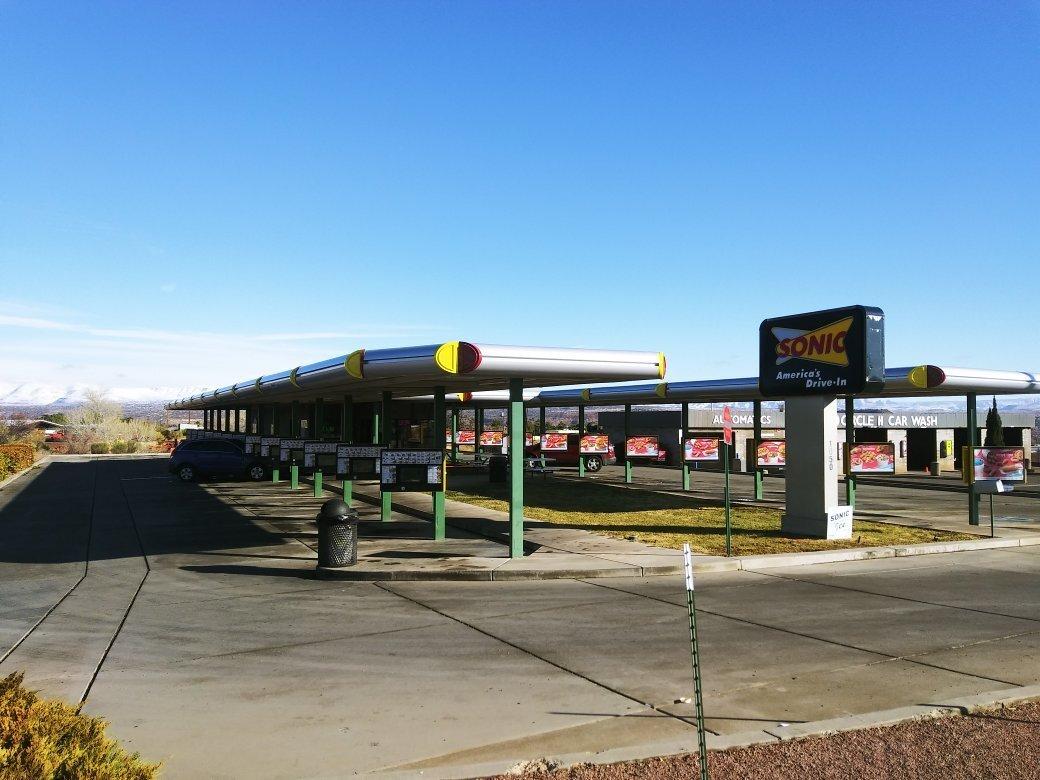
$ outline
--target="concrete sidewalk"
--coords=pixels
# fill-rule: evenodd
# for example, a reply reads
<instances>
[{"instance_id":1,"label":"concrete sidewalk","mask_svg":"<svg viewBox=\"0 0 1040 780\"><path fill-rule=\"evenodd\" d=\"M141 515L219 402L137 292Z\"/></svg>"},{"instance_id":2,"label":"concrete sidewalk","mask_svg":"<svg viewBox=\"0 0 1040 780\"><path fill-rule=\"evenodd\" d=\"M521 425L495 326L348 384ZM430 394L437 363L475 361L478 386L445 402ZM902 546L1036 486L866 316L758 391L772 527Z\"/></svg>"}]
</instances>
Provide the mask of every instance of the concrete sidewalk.
<instances>
[{"instance_id":1,"label":"concrete sidewalk","mask_svg":"<svg viewBox=\"0 0 1040 780\"><path fill-rule=\"evenodd\" d=\"M472 777L544 755L599 761L681 751L695 746L691 706L680 702L691 690L685 596L678 575L512 582L341 582L315 578L312 518L320 501L306 495L268 496L248 510L233 495L248 483L177 484L165 475L162 462L139 460L85 462L70 458L30 475L0 498L0 655L29 634L0 667L0 675L23 668L44 694L78 697L96 671L83 708L111 720L111 734L150 760L163 760L165 777ZM1040 684L1040 546L699 575L698 603L710 745L721 746L857 725L974 702L1035 695ZM74 604L82 575L113 587L103 599L95 589ZM459 534L459 545L489 543ZM125 584L140 583L136 599Z\"/></svg>"}]
</instances>

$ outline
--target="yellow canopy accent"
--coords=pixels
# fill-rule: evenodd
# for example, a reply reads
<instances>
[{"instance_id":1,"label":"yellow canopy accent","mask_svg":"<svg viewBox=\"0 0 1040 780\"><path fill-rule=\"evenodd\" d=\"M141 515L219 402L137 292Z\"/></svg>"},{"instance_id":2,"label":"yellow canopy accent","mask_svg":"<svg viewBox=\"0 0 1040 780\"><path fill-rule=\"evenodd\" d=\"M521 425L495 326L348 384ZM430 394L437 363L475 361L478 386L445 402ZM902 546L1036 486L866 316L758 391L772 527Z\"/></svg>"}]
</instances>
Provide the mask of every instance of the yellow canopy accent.
<instances>
[{"instance_id":1,"label":"yellow canopy accent","mask_svg":"<svg viewBox=\"0 0 1040 780\"><path fill-rule=\"evenodd\" d=\"M435 363L439 368L447 373L455 374L459 373L459 363L458 359L459 347L459 341L445 343L438 347L434 354Z\"/></svg>"}]
</instances>

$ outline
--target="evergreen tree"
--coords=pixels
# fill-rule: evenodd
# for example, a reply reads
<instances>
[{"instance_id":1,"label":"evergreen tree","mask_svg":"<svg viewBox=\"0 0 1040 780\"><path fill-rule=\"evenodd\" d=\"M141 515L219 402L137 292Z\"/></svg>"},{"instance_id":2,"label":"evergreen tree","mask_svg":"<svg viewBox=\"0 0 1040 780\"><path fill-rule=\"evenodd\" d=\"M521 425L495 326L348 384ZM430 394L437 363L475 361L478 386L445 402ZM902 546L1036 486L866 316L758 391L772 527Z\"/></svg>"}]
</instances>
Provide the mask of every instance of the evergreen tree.
<instances>
[{"instance_id":1,"label":"evergreen tree","mask_svg":"<svg viewBox=\"0 0 1040 780\"><path fill-rule=\"evenodd\" d=\"M1004 440L1002 422L994 395L992 406L987 415L986 422L986 433L984 443L985 446L1004 446Z\"/></svg>"}]
</instances>

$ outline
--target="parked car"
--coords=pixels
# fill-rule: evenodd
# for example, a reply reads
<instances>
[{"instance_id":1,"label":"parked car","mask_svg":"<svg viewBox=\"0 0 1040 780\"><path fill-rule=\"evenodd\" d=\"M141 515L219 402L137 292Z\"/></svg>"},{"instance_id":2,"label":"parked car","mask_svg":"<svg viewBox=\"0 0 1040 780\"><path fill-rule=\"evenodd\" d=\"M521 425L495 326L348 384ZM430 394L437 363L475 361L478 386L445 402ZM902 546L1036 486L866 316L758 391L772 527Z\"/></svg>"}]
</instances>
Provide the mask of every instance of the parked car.
<instances>
[{"instance_id":1,"label":"parked car","mask_svg":"<svg viewBox=\"0 0 1040 780\"><path fill-rule=\"evenodd\" d=\"M577 433L568 433L567 438L567 450L546 451L545 457L553 459L557 465L564 465L577 466L579 456L579 437ZM613 465L617 462L613 445L608 445L608 454L588 454L584 456L586 469L591 472L599 471L605 465ZM540 444L535 443L524 448L525 457L541 457Z\"/></svg>"},{"instance_id":2,"label":"parked car","mask_svg":"<svg viewBox=\"0 0 1040 780\"><path fill-rule=\"evenodd\" d=\"M245 477L255 481L264 480L267 470L262 460L255 456L246 453L241 445L231 440L215 439L202 439L183 442L173 450L169 461L168 470L184 482L190 482L204 476L224 476Z\"/></svg>"}]
</instances>

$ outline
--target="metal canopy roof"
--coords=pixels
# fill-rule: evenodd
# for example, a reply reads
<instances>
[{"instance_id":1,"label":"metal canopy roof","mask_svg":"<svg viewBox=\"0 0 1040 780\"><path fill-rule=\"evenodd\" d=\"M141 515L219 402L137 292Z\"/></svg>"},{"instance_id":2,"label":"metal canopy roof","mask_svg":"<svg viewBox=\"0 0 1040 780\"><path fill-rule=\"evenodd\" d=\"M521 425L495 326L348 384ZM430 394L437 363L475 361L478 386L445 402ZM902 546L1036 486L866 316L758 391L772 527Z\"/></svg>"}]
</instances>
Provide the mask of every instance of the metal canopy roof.
<instances>
[{"instance_id":1,"label":"metal canopy roof","mask_svg":"<svg viewBox=\"0 0 1040 780\"><path fill-rule=\"evenodd\" d=\"M619 385L555 390L541 390L525 401L528 406L541 407L594 405L737 402L783 399L763 396L759 390L757 376L731 379ZM881 392L858 394L864 398L952 396L962 396L969 393L990 394L1021 394L1040 393L1040 375L1024 372L958 368L923 365L919 366L886 369L885 386ZM448 398L449 404L501 406L506 397L496 393L475 393L469 396Z\"/></svg>"},{"instance_id":2,"label":"metal canopy roof","mask_svg":"<svg viewBox=\"0 0 1040 780\"><path fill-rule=\"evenodd\" d=\"M178 410L199 409L240 404L280 402L349 395L356 401L377 400L385 390L398 397L430 394L439 386L452 393L507 389L510 379L521 378L525 386L565 385L645 379L664 379L666 364L664 354L656 352L490 345L456 341L422 346L377 350L360 350L316 363L248 380L170 403L167 408Z\"/></svg>"}]
</instances>

